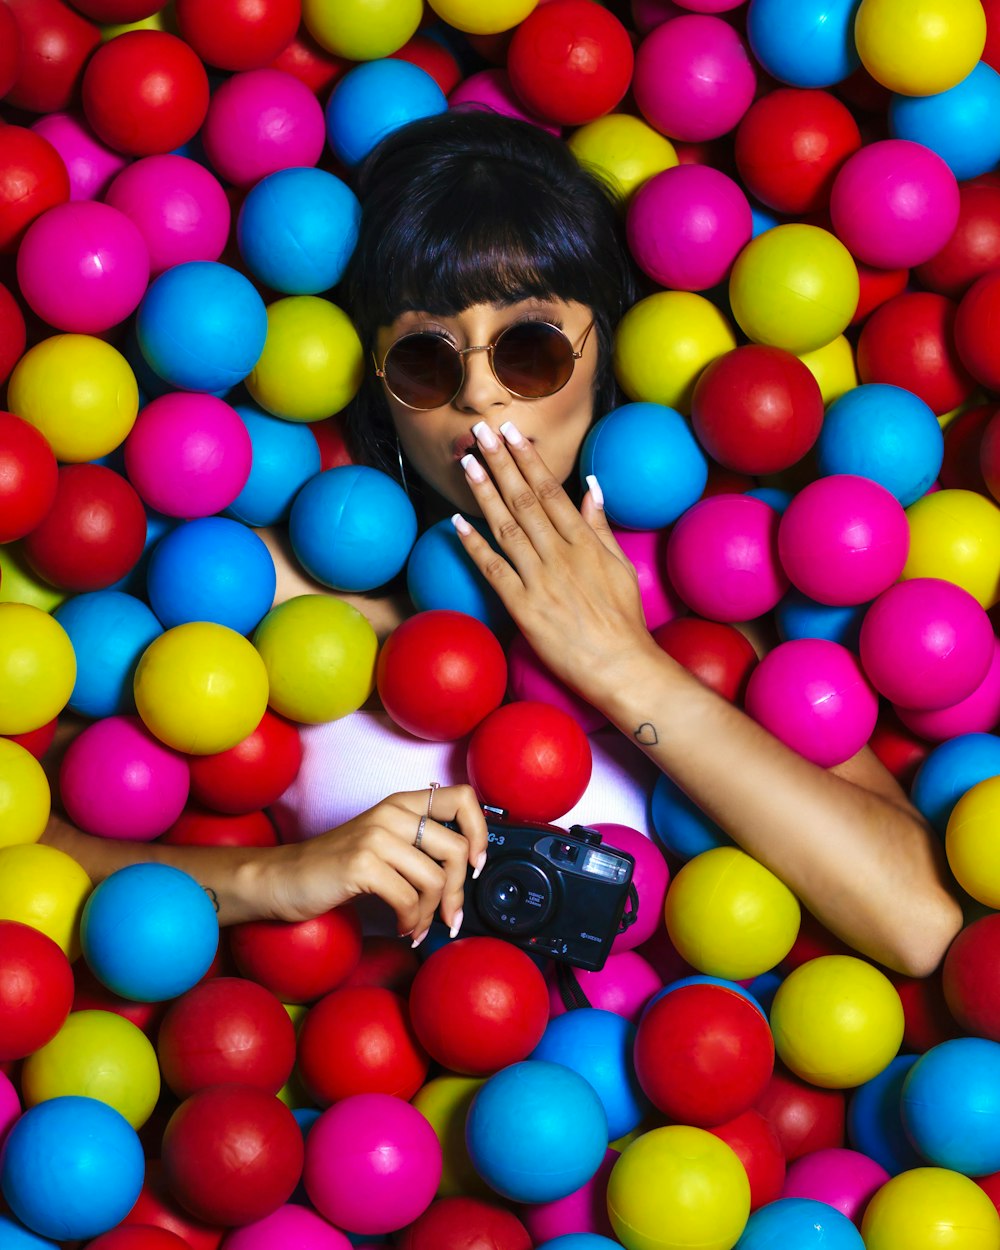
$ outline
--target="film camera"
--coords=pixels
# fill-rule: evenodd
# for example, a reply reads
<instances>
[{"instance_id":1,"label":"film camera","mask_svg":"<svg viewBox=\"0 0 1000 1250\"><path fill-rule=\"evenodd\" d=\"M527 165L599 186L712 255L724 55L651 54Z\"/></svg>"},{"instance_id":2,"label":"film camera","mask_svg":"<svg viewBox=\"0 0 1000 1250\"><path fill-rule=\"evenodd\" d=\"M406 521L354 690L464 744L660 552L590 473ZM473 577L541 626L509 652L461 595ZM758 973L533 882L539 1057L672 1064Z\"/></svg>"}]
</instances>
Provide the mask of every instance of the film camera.
<instances>
[{"instance_id":1,"label":"film camera","mask_svg":"<svg viewBox=\"0 0 1000 1250\"><path fill-rule=\"evenodd\" d=\"M634 861L630 855L604 845L598 831L576 824L567 830L551 825L511 821L502 810L484 806L488 827L489 849L486 866L478 880L467 879L463 936L481 935L500 936L527 950L589 971L603 968L615 936L635 922L639 902L632 880Z\"/></svg>"}]
</instances>

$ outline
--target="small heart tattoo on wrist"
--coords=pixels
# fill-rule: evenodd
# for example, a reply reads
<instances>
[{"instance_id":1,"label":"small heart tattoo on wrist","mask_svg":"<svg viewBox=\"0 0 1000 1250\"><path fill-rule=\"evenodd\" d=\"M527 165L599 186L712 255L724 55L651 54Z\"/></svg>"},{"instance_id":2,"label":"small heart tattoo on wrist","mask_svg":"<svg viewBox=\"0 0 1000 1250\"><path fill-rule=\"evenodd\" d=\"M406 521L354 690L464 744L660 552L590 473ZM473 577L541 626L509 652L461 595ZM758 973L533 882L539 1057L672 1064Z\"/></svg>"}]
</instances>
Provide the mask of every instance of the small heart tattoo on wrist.
<instances>
[{"instance_id":1,"label":"small heart tattoo on wrist","mask_svg":"<svg viewBox=\"0 0 1000 1250\"><path fill-rule=\"evenodd\" d=\"M643 722L633 734L636 741L641 745L657 745L659 740L657 733L653 725L649 722Z\"/></svg>"}]
</instances>

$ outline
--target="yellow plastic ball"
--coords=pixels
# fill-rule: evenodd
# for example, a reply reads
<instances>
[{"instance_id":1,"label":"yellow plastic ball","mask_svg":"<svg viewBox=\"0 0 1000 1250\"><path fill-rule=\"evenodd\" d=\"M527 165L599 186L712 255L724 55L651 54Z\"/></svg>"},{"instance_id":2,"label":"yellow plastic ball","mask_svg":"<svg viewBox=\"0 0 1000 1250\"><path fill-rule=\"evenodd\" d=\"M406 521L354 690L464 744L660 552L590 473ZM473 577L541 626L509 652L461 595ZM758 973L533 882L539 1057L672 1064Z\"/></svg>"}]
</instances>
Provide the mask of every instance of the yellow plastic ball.
<instances>
[{"instance_id":1,"label":"yellow plastic ball","mask_svg":"<svg viewBox=\"0 0 1000 1250\"><path fill-rule=\"evenodd\" d=\"M47 613L52 612L69 597L68 592L51 586L37 578L24 559L18 543L0 544L0 603L18 603L29 604Z\"/></svg>"},{"instance_id":2,"label":"yellow plastic ball","mask_svg":"<svg viewBox=\"0 0 1000 1250\"><path fill-rule=\"evenodd\" d=\"M813 351L800 355L799 359L807 366L819 385L824 405L828 406L859 384L859 380L854 353L850 343L844 335L839 335L829 343Z\"/></svg>"},{"instance_id":3,"label":"yellow plastic ball","mask_svg":"<svg viewBox=\"0 0 1000 1250\"><path fill-rule=\"evenodd\" d=\"M1000 1244L1000 1216L987 1194L971 1179L959 1173L942 1168L922 1167L898 1174L883 1184L868 1201L861 1224L861 1232L866 1250L995 1250Z\"/></svg>"},{"instance_id":4,"label":"yellow plastic ball","mask_svg":"<svg viewBox=\"0 0 1000 1250\"><path fill-rule=\"evenodd\" d=\"M858 306L859 282L857 267L847 248L831 232L806 224L793 223L771 228L750 241L736 259L730 276L729 295L734 317L750 340L798 354L810 352L831 342L847 328Z\"/></svg>"},{"instance_id":5,"label":"yellow plastic ball","mask_svg":"<svg viewBox=\"0 0 1000 1250\"><path fill-rule=\"evenodd\" d=\"M469 1156L465 1141L465 1122L473 1099L486 1079L446 1074L430 1079L413 1097L412 1104L429 1122L441 1144L443 1160L443 1167L436 1197L471 1196L487 1197L492 1192L476 1171Z\"/></svg>"},{"instance_id":6,"label":"yellow plastic ball","mask_svg":"<svg viewBox=\"0 0 1000 1250\"><path fill-rule=\"evenodd\" d=\"M702 973L737 980L754 977L774 967L788 953L797 937L801 916L798 900L789 888L764 866L737 847L721 847L700 853L685 864L671 881L665 904L666 925L672 941L681 956Z\"/></svg>"},{"instance_id":7,"label":"yellow plastic ball","mask_svg":"<svg viewBox=\"0 0 1000 1250\"><path fill-rule=\"evenodd\" d=\"M277 300L267 308L268 330L263 353L245 383L253 398L269 412L287 420L307 422L317 421L340 411L355 395L363 378L364 358L361 343L352 322L339 307L318 296L298 295Z\"/></svg>"},{"instance_id":8,"label":"yellow plastic ball","mask_svg":"<svg viewBox=\"0 0 1000 1250\"><path fill-rule=\"evenodd\" d=\"M25 733L47 724L66 707L76 680L76 659L72 644L64 629L52 616L36 607L20 603L0 603L0 734L8 735Z\"/></svg>"},{"instance_id":9,"label":"yellow plastic ball","mask_svg":"<svg viewBox=\"0 0 1000 1250\"><path fill-rule=\"evenodd\" d=\"M50 815L51 797L48 781L41 765L35 757L21 745L6 738L0 738L0 847L37 842L45 830Z\"/></svg>"},{"instance_id":10,"label":"yellow plastic ball","mask_svg":"<svg viewBox=\"0 0 1000 1250\"><path fill-rule=\"evenodd\" d=\"M302 20L308 31L321 46L336 55L355 61L364 61L387 57L402 47L417 31L423 12L422 0L335 0L302 0Z\"/></svg>"},{"instance_id":11,"label":"yellow plastic ball","mask_svg":"<svg viewBox=\"0 0 1000 1250\"><path fill-rule=\"evenodd\" d=\"M23 355L9 378L7 408L36 427L47 438L58 460L65 462L84 462L102 457L119 446L131 430L138 412L138 389L135 376L124 355L99 338L80 334L61 334L42 340Z\"/></svg>"},{"instance_id":12,"label":"yellow plastic ball","mask_svg":"<svg viewBox=\"0 0 1000 1250\"><path fill-rule=\"evenodd\" d=\"M628 1250L730 1250L741 1236L750 1212L750 1190L746 1172L736 1153L720 1138L701 1128L674 1125L650 1130L627 1147L613 1167L607 1189L608 1213L616 1236Z\"/></svg>"},{"instance_id":13,"label":"yellow plastic ball","mask_svg":"<svg viewBox=\"0 0 1000 1250\"><path fill-rule=\"evenodd\" d=\"M890 91L909 96L933 95L954 87L973 71L985 47L987 28L986 17L980 0L862 0L855 17L854 34L857 51L867 72Z\"/></svg>"},{"instance_id":14,"label":"yellow plastic ball","mask_svg":"<svg viewBox=\"0 0 1000 1250\"><path fill-rule=\"evenodd\" d=\"M906 509L910 533L909 554L901 576L902 580L927 577L951 581L970 592L984 608L989 608L1000 599L1000 509L992 500L977 492L957 489L946 489L927 494Z\"/></svg>"},{"instance_id":15,"label":"yellow plastic ball","mask_svg":"<svg viewBox=\"0 0 1000 1250\"><path fill-rule=\"evenodd\" d=\"M92 889L92 883L83 868L69 855L44 843L18 845L0 849L0 919L17 921L39 930L54 940L72 961L80 954L79 923L84 905Z\"/></svg>"},{"instance_id":16,"label":"yellow plastic ball","mask_svg":"<svg viewBox=\"0 0 1000 1250\"><path fill-rule=\"evenodd\" d=\"M1000 909L1000 839L997 835L1000 824L1000 777L993 777L980 781L965 792L952 809L947 825L945 844L948 862L955 879L966 893L989 908Z\"/></svg>"},{"instance_id":17,"label":"yellow plastic ball","mask_svg":"<svg viewBox=\"0 0 1000 1250\"><path fill-rule=\"evenodd\" d=\"M296 1066L285 1085L275 1095L291 1109L314 1108L315 1103L306 1090ZM283 1003L284 1009L294 1025L297 1034L308 1012L308 1005Z\"/></svg>"},{"instance_id":18,"label":"yellow plastic ball","mask_svg":"<svg viewBox=\"0 0 1000 1250\"><path fill-rule=\"evenodd\" d=\"M134 692L137 711L147 728L161 741L176 750L197 755L218 753L236 745L256 729L266 709L268 696L267 674L257 651L247 639L230 628L212 622L191 622L170 628L152 642L141 657L134 676Z\"/></svg>"},{"instance_id":19,"label":"yellow plastic ball","mask_svg":"<svg viewBox=\"0 0 1000 1250\"><path fill-rule=\"evenodd\" d=\"M447 24L466 33L480 35L490 35L509 30L525 19L537 6L539 0L491 0L487 5L480 0L428 0L429 7Z\"/></svg>"},{"instance_id":20,"label":"yellow plastic ball","mask_svg":"<svg viewBox=\"0 0 1000 1250\"><path fill-rule=\"evenodd\" d=\"M84 1010L70 1013L61 1029L49 1042L26 1059L23 1065L21 1083L26 1108L60 1096L79 1096L93 1098L115 1108L136 1130L146 1123L155 1106L160 1093L160 1074L155 1049L145 1034L132 1022L113 1012L101 1010Z\"/></svg>"},{"instance_id":21,"label":"yellow plastic ball","mask_svg":"<svg viewBox=\"0 0 1000 1250\"><path fill-rule=\"evenodd\" d=\"M580 163L596 171L625 200L646 181L655 174L676 166L680 162L673 144L641 119L627 114L607 114L577 129L569 138L568 145Z\"/></svg>"},{"instance_id":22,"label":"yellow plastic ball","mask_svg":"<svg viewBox=\"0 0 1000 1250\"><path fill-rule=\"evenodd\" d=\"M100 30L102 41L106 42L122 34L137 30L149 30L164 31L175 35L179 33L173 4L169 4L164 8L150 16L130 23L124 23L101 25Z\"/></svg>"},{"instance_id":23,"label":"yellow plastic ball","mask_svg":"<svg viewBox=\"0 0 1000 1250\"><path fill-rule=\"evenodd\" d=\"M372 690L378 645L374 630L362 613L341 599L322 595L303 595L276 606L264 617L253 635L253 642L264 662L270 686L270 707L279 714L300 723L318 723L335 720L362 707Z\"/></svg>"},{"instance_id":24,"label":"yellow plastic ball","mask_svg":"<svg viewBox=\"0 0 1000 1250\"><path fill-rule=\"evenodd\" d=\"M621 386L631 400L659 403L689 414L694 386L703 369L714 360L735 348L737 343L733 328L723 313L707 299L694 293L666 291L656 293L637 302L620 321L616 331L614 351L614 369Z\"/></svg>"},{"instance_id":25,"label":"yellow plastic ball","mask_svg":"<svg viewBox=\"0 0 1000 1250\"><path fill-rule=\"evenodd\" d=\"M794 969L780 985L772 1004L771 1023L777 1054L791 1071L811 1084L826 1088L848 1088L864 1083L882 1072L896 1055L902 1042L904 1022L903 1008L898 993L887 977L871 963L854 956L831 955L815 958Z\"/></svg>"}]
</instances>

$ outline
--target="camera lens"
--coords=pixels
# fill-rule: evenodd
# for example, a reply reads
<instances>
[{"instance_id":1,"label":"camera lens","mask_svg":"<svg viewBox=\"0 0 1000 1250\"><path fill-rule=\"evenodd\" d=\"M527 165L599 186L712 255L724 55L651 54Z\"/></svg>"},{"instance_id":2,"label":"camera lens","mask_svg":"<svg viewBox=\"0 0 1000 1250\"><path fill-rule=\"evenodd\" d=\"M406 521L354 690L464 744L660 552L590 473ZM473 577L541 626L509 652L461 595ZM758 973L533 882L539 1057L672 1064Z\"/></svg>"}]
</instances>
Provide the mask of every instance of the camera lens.
<instances>
[{"instance_id":1,"label":"camera lens","mask_svg":"<svg viewBox=\"0 0 1000 1250\"><path fill-rule=\"evenodd\" d=\"M495 907L509 910L517 906L521 900L521 891L517 883L509 879L500 879L491 886L491 899Z\"/></svg>"},{"instance_id":2,"label":"camera lens","mask_svg":"<svg viewBox=\"0 0 1000 1250\"><path fill-rule=\"evenodd\" d=\"M484 922L489 926L503 933L525 935L537 931L551 915L554 902L554 886L546 874L533 862L507 857L489 864L479 881L475 899L477 908Z\"/></svg>"}]
</instances>

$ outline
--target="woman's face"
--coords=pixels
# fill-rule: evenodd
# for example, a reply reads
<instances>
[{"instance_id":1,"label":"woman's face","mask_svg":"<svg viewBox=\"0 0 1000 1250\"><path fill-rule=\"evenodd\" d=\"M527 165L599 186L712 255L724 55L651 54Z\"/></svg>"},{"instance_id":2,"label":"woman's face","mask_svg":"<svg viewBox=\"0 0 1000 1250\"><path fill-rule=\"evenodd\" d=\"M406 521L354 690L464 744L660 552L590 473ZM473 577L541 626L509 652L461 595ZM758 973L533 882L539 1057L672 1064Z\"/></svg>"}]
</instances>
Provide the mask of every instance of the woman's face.
<instances>
[{"instance_id":1,"label":"woman's face","mask_svg":"<svg viewBox=\"0 0 1000 1250\"><path fill-rule=\"evenodd\" d=\"M486 351L466 354L464 381L454 398L446 405L424 412L403 404L382 386L405 457L422 478L453 507L472 515L479 514L459 461L476 444L470 429L482 420L496 432L505 421L511 421L533 444L558 481L565 482L574 470L579 449L593 419L593 391L598 359L597 333L586 333L594 315L586 305L560 300L535 298L504 305L476 304L453 316L438 316L422 311L406 311L376 334L375 354L380 364L392 342L404 335L424 330L442 334L458 348L491 344L506 327L523 320L538 320L557 325L581 354L566 385L552 396L531 400L514 397L494 376Z\"/></svg>"}]
</instances>

